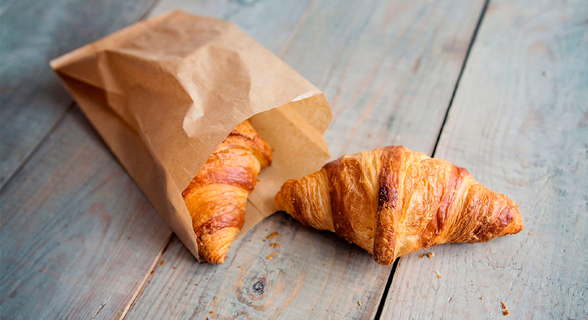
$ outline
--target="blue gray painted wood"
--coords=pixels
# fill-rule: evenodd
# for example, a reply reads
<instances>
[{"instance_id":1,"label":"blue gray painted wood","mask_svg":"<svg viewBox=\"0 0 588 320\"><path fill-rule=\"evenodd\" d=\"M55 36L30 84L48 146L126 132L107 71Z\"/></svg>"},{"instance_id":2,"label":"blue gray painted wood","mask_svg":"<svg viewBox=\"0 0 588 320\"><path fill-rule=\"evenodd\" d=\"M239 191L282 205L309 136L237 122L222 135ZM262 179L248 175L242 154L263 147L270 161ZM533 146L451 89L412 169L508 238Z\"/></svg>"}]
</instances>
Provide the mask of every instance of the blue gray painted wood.
<instances>
[{"instance_id":1,"label":"blue gray painted wood","mask_svg":"<svg viewBox=\"0 0 588 320\"><path fill-rule=\"evenodd\" d=\"M466 319L588 319L588 250L588 108L588 6L584 0L566 1L497 0L491 1L469 58L435 156L451 161L468 169L476 179L492 189L507 194L519 204L526 229L520 234L473 245L445 245L433 248L434 260L420 259L414 255L402 259L395 274L382 319L432 319L443 318ZM501 301L505 302L510 315L503 318ZM435 270L441 274L441 279L435 278Z\"/></svg>"},{"instance_id":2,"label":"blue gray painted wood","mask_svg":"<svg viewBox=\"0 0 588 320\"><path fill-rule=\"evenodd\" d=\"M310 3L288 39L281 37L282 47L270 45L271 50L280 55L288 64L322 89L333 106L336 117L327 134L327 141L334 156L341 152L373 149L385 144L402 143L417 150L432 151L468 47L483 6L483 1L393 1L345 2L324 0ZM392 267L378 266L370 255L330 234L302 228L283 213L264 221L233 246L223 267L197 264L180 242L174 240L161 258L166 262L157 269L129 312L127 319L145 319L230 318L240 316L250 319L270 319L280 316L286 319L374 319ZM262 21L293 11L269 2L254 2L255 18ZM159 4L167 9L174 6L199 14L216 14L215 10L207 12L198 6L185 6L186 1L164 0ZM244 18L237 13L229 18L263 44L266 38L258 38L259 27L251 28ZM275 230L282 235L275 241L282 246L273 250L263 238ZM273 252L279 252L272 260L266 258ZM262 8L267 5L275 7L270 10ZM156 7L153 12L165 11Z\"/></svg>"},{"instance_id":3,"label":"blue gray painted wood","mask_svg":"<svg viewBox=\"0 0 588 320\"><path fill-rule=\"evenodd\" d=\"M31 158L25 167L19 171L0 193L2 220L0 227L0 241L2 248L0 271L0 319L116 319L123 314L140 288L170 237L171 231L146 198L120 165L79 110L75 107Z\"/></svg>"},{"instance_id":4,"label":"blue gray painted wood","mask_svg":"<svg viewBox=\"0 0 588 320\"><path fill-rule=\"evenodd\" d=\"M66 92L49 66L49 60L132 23L138 20L155 0L133 0L129 1L111 0L75 0L53 1L49 4L42 0L21 0L17 1L3 1L0 11L0 29L1 33L0 60L0 188L27 159L39 144L63 117L66 111L72 104L72 99Z\"/></svg>"},{"instance_id":5,"label":"blue gray painted wood","mask_svg":"<svg viewBox=\"0 0 588 320\"><path fill-rule=\"evenodd\" d=\"M232 247L225 265L215 266L198 263L174 236L165 251L170 232L76 108L55 126L69 103L63 90L44 81L45 70L12 67L13 55L2 59L2 119L2 146L2 177L9 177L29 154L35 154L0 192L1 210L0 318L14 319L63 318L221 318L240 315L244 318L328 318L373 319L391 268L376 265L368 254L330 234L304 228L282 213L265 220ZM588 171L586 82L587 41L586 8L578 1L559 2L492 1L435 154L468 168L480 182L517 200L524 214L526 229L523 234L485 244L440 246L432 261L411 256L401 261L387 299L382 318L424 317L501 318L500 299L515 317L586 317L586 255L586 182L581 179ZM233 21L327 93L336 117L326 136L334 156L389 144L405 144L413 149L431 153L481 9L483 1L404 1L338 2L325 0L288 2L262 1L193 1L163 0L153 12L160 12L176 7ZM62 12L82 12L77 1L60 2L45 12L27 2L2 2L0 26L19 26L11 12L34 9L20 20L36 18L39 22L20 31L25 42L13 42L19 53L35 62L34 52L59 54L91 40L69 34L84 31L97 37L132 21L129 11L139 18L138 2L119 4L113 2L97 8L126 18L107 20ZM272 249L264 237L275 230L282 235L270 242L282 245ZM22 86L28 78L36 81L37 91ZM52 129L53 131L37 151L34 146ZM17 74L23 72L17 80L5 80L4 74ZM16 146L29 133L32 143ZM52 43L43 32L62 37Z\"/></svg>"}]
</instances>

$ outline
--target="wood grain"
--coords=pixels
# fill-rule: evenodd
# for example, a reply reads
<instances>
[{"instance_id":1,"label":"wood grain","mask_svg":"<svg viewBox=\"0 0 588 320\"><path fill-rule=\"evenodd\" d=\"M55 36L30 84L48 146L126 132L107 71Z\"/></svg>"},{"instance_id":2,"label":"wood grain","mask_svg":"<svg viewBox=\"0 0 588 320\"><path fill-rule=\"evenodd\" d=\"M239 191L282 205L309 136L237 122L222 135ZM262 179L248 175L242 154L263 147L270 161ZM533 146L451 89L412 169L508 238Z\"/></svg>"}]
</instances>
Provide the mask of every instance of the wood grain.
<instances>
[{"instance_id":1,"label":"wood grain","mask_svg":"<svg viewBox=\"0 0 588 320\"><path fill-rule=\"evenodd\" d=\"M346 154L393 144L402 144L414 150L431 154L436 141L459 74L483 6L485 1L428 1L395 0L360 2L319 1L290 43L281 53L285 61L323 91L331 104L335 118L325 135L333 158Z\"/></svg>"},{"instance_id":2,"label":"wood grain","mask_svg":"<svg viewBox=\"0 0 588 320\"><path fill-rule=\"evenodd\" d=\"M175 237L162 257L163 265L158 264L153 276L129 313L127 319L156 319L221 318L274 319L280 317L286 319L316 319L373 318L381 296L381 283L386 281L389 269L373 263L371 256L358 247L350 245L333 234L305 228L284 213L279 213L270 217L250 231L245 238L233 244L224 265L217 266L204 263L198 263ZM276 239L264 239L273 232L280 233ZM270 243L277 243L281 247L271 248ZM357 302L362 300L362 307ZM332 291L340 293L335 296Z\"/></svg>"},{"instance_id":3,"label":"wood grain","mask_svg":"<svg viewBox=\"0 0 588 320\"><path fill-rule=\"evenodd\" d=\"M214 17L230 21L239 27L270 51L277 53L288 41L291 36L305 20L306 15L312 7L313 0L285 1L257 0L221 0L217 1L171 0L160 0L151 12L149 16L155 16L174 9L180 9L190 13Z\"/></svg>"},{"instance_id":4,"label":"wood grain","mask_svg":"<svg viewBox=\"0 0 588 320\"><path fill-rule=\"evenodd\" d=\"M494 190L507 194L519 204L526 230L517 235L494 240L486 244L464 245L446 245L433 248L435 255L432 260L412 255L401 260L394 278L382 317L388 319L503 319L501 304L503 300L512 319L586 319L588 315L588 252L585 247L588 241L588 160L588 8L585 1L524 1L499 0L491 1L470 55L435 156L451 161L468 169L477 180ZM435 278L435 271L439 272L441 279Z\"/></svg>"},{"instance_id":5,"label":"wood grain","mask_svg":"<svg viewBox=\"0 0 588 320\"><path fill-rule=\"evenodd\" d=\"M49 60L132 23L138 20L155 0L133 0L129 1L111 0L75 0L53 1L48 6L47 1L37 0L4 1L0 9L0 28L2 35L2 44L0 48L0 134L0 188L32 153L42 140L63 117L72 101L48 65Z\"/></svg>"},{"instance_id":6,"label":"wood grain","mask_svg":"<svg viewBox=\"0 0 588 320\"><path fill-rule=\"evenodd\" d=\"M27 164L0 193L2 220L0 227L0 242L2 246L0 269L0 319L115 319L122 315L145 279L170 237L171 231L156 211L102 142L78 108L70 113L33 156Z\"/></svg>"},{"instance_id":7,"label":"wood grain","mask_svg":"<svg viewBox=\"0 0 588 320\"><path fill-rule=\"evenodd\" d=\"M261 27L249 28L258 24L238 15L250 12L244 10L228 18L281 57L289 64L325 92L333 106L336 117L327 134L327 141L334 157L340 152L372 149L387 144L402 143L416 150L432 151L474 30L483 6L483 1L381 1L361 2L313 1L305 11L299 11L299 21L287 20L289 24L294 23L291 35L271 42L266 35L259 39ZM332 235L304 228L282 213L264 221L233 246L223 266L197 264L180 242L174 239L162 257L165 263L157 269L129 312L127 319L144 319L233 318L262 319L278 317L300 319L374 319L392 267L378 266L370 255ZM262 7L276 5L269 1L249 4L256 20L263 21L293 10L275 7L270 10ZM184 1L164 0L159 4L167 9L175 6L197 14L210 14L226 18L221 11L206 11L209 7L190 6ZM263 237L275 231L282 235L276 240L282 247L273 250ZM271 261L266 258L274 252L279 252ZM157 7L154 12L166 11Z\"/></svg>"},{"instance_id":8,"label":"wood grain","mask_svg":"<svg viewBox=\"0 0 588 320\"><path fill-rule=\"evenodd\" d=\"M130 304L139 292L170 238L171 232L78 110L75 108L66 113L65 120L54 125L54 130L26 164L2 190L0 194L2 220L1 231L2 254L0 262L0 319L57 319L61 318L84 319L114 319L124 317ZM283 19L264 22L281 34ZM3 122L6 110L3 103ZM33 124L27 123L24 128L30 128Z\"/></svg>"}]
</instances>

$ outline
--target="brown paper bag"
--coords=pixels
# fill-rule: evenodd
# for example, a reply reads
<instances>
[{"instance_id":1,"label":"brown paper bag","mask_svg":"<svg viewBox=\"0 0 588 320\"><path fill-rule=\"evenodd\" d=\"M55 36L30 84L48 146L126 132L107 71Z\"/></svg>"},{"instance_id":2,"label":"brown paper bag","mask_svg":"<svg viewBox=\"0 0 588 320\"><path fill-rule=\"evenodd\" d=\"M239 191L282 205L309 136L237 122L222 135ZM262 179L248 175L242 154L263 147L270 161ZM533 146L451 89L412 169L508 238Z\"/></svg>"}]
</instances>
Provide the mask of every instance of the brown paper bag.
<instances>
[{"instance_id":1,"label":"brown paper bag","mask_svg":"<svg viewBox=\"0 0 588 320\"><path fill-rule=\"evenodd\" d=\"M273 197L287 179L300 177L319 169L329 157L327 146L322 136L332 117L327 101L319 90L231 23L211 18L194 16L179 10L138 23L51 61L51 66L113 152L176 234L193 254L198 257L197 246L190 216L181 194L213 151L239 123L251 117L252 124L273 149L273 164L258 175L259 182L249 198L246 210L246 221L240 235L274 212Z\"/></svg>"}]
</instances>

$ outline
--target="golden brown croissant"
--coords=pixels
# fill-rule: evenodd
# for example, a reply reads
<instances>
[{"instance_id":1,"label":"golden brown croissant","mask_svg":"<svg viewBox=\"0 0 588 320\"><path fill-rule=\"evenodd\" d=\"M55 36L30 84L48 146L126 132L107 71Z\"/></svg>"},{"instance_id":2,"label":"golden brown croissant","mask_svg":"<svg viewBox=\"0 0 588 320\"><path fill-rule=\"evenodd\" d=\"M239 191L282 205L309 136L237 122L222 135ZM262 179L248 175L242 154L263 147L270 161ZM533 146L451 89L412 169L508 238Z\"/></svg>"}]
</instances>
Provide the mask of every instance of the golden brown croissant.
<instances>
[{"instance_id":1,"label":"golden brown croissant","mask_svg":"<svg viewBox=\"0 0 588 320\"><path fill-rule=\"evenodd\" d=\"M504 195L491 191L475 181L467 171L443 160L431 158L422 153L412 151L402 146L389 146L372 151L344 156L327 164L319 171L302 178L287 181L275 198L276 209L285 211L303 224L321 230L329 230L367 250L379 264L390 265L398 257L439 244L463 242L471 243L488 241L495 237L518 233L523 229L523 222L517 205Z\"/></svg>"},{"instance_id":2,"label":"golden brown croissant","mask_svg":"<svg viewBox=\"0 0 588 320\"><path fill-rule=\"evenodd\" d=\"M191 216L197 239L199 257L208 262L218 264L223 264L228 249L233 239L242 227L245 220L245 208L248 195L253 191L257 181L257 176L261 168L269 166L272 160L272 152L270 147L259 135L247 119L237 126L208 159L183 193L184 199Z\"/></svg>"}]
</instances>

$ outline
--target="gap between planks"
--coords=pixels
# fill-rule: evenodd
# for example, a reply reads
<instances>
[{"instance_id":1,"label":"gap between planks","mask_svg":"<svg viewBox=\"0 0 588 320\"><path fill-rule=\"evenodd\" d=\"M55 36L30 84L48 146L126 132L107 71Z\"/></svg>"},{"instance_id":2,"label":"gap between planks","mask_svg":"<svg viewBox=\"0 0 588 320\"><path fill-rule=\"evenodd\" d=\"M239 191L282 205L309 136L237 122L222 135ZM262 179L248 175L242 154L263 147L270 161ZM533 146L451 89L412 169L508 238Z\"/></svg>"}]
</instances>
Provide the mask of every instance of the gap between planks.
<instances>
[{"instance_id":1,"label":"gap between planks","mask_svg":"<svg viewBox=\"0 0 588 320\"><path fill-rule=\"evenodd\" d=\"M466 65L480 26L489 4L489 0L485 0L481 11L477 21L476 26L469 42L468 48L464 57L459 74L453 89L451 97L446 110L442 124L441 124L431 156L434 156L452 104ZM126 319L129 312L134 306L138 298L144 290L157 266L158 262L161 258L173 239L174 234L172 234L164 247L153 262L151 267L141 282L139 287L129 303L121 315L120 319ZM385 288L381 296L374 319L380 319L393 279L395 271L400 263L400 257L394 263L386 284ZM279 56L283 57L289 46L293 38L305 21L308 12L316 1L312 1L301 17L282 48L279 52ZM155 0L141 20L149 17L153 10L161 0Z\"/></svg>"},{"instance_id":2,"label":"gap between planks","mask_svg":"<svg viewBox=\"0 0 588 320\"><path fill-rule=\"evenodd\" d=\"M62 122L66 115L74 109L75 103L72 102L56 122L27 156L19 166L4 182L0 188L0 190L9 183L16 173L21 170L32 156L36 153L38 149L53 132L58 125ZM432 155L434 155L444 125L456 91L468 58L470 51L488 4L488 0L486 0L471 40L465 57L448 107L435 144ZM151 275L151 271L155 269L157 263L171 242L173 235L172 235L153 262L152 266L144 277L139 287L120 317L124 319L145 287ZM381 298L376 318L379 318L384 301L393 279L394 272L398 264L397 259L390 274L386 288ZM155 0L149 7L139 20L146 19L161 0ZM304 15L300 19L299 24L303 23ZM280 53L288 49L286 46Z\"/></svg>"},{"instance_id":3,"label":"gap between planks","mask_svg":"<svg viewBox=\"0 0 588 320\"><path fill-rule=\"evenodd\" d=\"M474 43L476 39L478 32L487 10L490 0L485 0L481 13L476 26L474 30L472 38L470 42L465 56L462 65L460 72L458 77L450 100L442 123L432 152L431 157L434 157L444 128L448 118L448 116L461 80L469 57Z\"/></svg>"},{"instance_id":4,"label":"gap between planks","mask_svg":"<svg viewBox=\"0 0 588 320\"><path fill-rule=\"evenodd\" d=\"M156 257L145 275L138 288L127 305L127 306L123 311L119 319L125 320L129 312L134 306L138 298L145 289L145 288L157 267L157 264L171 243L175 235L173 232L165 245ZM312 1L301 16L295 27L292 31L283 47L279 52L280 59L286 51L290 44L292 39L306 19L308 13L316 1ZM140 20L149 18L153 11L162 0L155 0L151 6L147 10ZM381 298L380 303L385 300L385 294Z\"/></svg>"},{"instance_id":5,"label":"gap between planks","mask_svg":"<svg viewBox=\"0 0 588 320\"><path fill-rule=\"evenodd\" d=\"M125 319L137 300L137 299L141 294L152 277L157 267L157 264L161 259L163 255L168 249L175 234L172 232L167 241L163 247L156 256L147 272L143 277L143 278L140 282L138 287L134 294L132 295L130 300L127 305L123 310L119 319Z\"/></svg>"},{"instance_id":6,"label":"gap between planks","mask_svg":"<svg viewBox=\"0 0 588 320\"><path fill-rule=\"evenodd\" d=\"M450 111L457 90L474 43L476 39L478 32L487 10L490 0L485 0L484 4L479 17L463 61L460 72L456 81L454 89L450 100L442 123L432 152L431 157L435 157L436 150ZM379 303L379 305L374 320L380 320L383 310L394 276L396 270L400 262L401 256L394 263L385 288Z\"/></svg>"},{"instance_id":7,"label":"gap between planks","mask_svg":"<svg viewBox=\"0 0 588 320\"><path fill-rule=\"evenodd\" d=\"M21 162L5 179L0 185L0 192L4 189L16 174L25 166L40 147L47 139L56 129L63 121L68 114L73 110L76 105L76 101L72 101L46 133L39 139L37 143L24 158ZM154 8L159 4L161 0L153 0L151 4L148 7L144 14L140 17L138 21L143 20L150 15ZM8 10L5 8L0 12L0 16ZM11 5L12 3L8 4Z\"/></svg>"}]
</instances>

